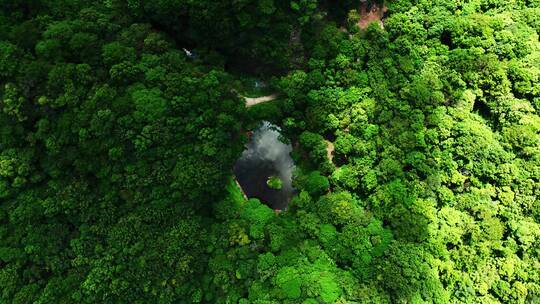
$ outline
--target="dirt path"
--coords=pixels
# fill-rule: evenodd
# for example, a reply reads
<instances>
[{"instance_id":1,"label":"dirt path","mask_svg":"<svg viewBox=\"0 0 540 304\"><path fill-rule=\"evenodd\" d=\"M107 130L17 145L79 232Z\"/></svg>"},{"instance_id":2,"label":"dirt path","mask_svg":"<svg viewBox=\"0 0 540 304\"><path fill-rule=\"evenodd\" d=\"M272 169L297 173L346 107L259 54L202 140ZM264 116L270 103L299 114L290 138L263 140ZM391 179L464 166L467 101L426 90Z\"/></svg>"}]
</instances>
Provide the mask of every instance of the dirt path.
<instances>
[{"instance_id":1,"label":"dirt path","mask_svg":"<svg viewBox=\"0 0 540 304\"><path fill-rule=\"evenodd\" d=\"M359 12L360 14L360 19L357 25L362 29L366 29L370 23L374 22L378 22L382 29L384 25L383 19L388 9L385 4L384 6L373 5L369 6L367 2L361 4Z\"/></svg>"},{"instance_id":2,"label":"dirt path","mask_svg":"<svg viewBox=\"0 0 540 304\"><path fill-rule=\"evenodd\" d=\"M327 143L327 156L331 163L332 161L333 163L333 157L334 157L333 153L335 148L333 143L327 140L324 141Z\"/></svg>"},{"instance_id":3,"label":"dirt path","mask_svg":"<svg viewBox=\"0 0 540 304\"><path fill-rule=\"evenodd\" d=\"M278 94L275 93L270 95L253 98L249 97L246 97L242 96L246 101L246 106L249 107L257 104L274 100L278 98Z\"/></svg>"}]
</instances>

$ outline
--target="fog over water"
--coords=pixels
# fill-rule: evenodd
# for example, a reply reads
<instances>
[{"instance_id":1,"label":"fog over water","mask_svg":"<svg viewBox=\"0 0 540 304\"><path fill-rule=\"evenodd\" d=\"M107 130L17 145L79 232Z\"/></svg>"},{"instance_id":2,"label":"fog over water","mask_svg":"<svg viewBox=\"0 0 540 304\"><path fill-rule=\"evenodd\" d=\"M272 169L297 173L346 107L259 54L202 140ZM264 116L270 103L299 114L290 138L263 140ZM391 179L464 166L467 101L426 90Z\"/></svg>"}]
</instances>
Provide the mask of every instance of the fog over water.
<instances>
[{"instance_id":1,"label":"fog over water","mask_svg":"<svg viewBox=\"0 0 540 304\"><path fill-rule=\"evenodd\" d=\"M242 155L235 165L234 172L239 183L248 197L258 198L264 203L275 209L285 209L294 192L292 185L292 173L294 169L294 163L290 155L292 148L290 144L285 144L279 140L279 128L265 121L257 130L255 130ZM268 187L267 182L268 176L277 175L283 181L283 187L279 190L275 190Z\"/></svg>"}]
</instances>

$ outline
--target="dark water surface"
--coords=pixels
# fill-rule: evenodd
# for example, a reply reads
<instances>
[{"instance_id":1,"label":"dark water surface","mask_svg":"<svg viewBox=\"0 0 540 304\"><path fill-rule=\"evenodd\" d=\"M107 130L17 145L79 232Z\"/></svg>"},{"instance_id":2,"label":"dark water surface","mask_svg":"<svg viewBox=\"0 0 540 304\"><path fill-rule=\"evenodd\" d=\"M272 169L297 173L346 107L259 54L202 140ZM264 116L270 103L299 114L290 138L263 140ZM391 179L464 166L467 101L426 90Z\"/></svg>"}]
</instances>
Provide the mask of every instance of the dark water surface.
<instances>
[{"instance_id":1,"label":"dark water surface","mask_svg":"<svg viewBox=\"0 0 540 304\"><path fill-rule=\"evenodd\" d=\"M290 199L294 193L292 186L292 172L294 168L294 164L290 154L292 150L291 145L285 144L279 140L279 128L267 122L263 122L260 128L255 130L241 157L236 163L234 169L235 176L246 194L250 198L258 198L273 209L278 209L282 210L286 208ZM282 180L283 184L282 189L276 190L269 188L267 184L268 177L273 175L277 176Z\"/></svg>"}]
</instances>

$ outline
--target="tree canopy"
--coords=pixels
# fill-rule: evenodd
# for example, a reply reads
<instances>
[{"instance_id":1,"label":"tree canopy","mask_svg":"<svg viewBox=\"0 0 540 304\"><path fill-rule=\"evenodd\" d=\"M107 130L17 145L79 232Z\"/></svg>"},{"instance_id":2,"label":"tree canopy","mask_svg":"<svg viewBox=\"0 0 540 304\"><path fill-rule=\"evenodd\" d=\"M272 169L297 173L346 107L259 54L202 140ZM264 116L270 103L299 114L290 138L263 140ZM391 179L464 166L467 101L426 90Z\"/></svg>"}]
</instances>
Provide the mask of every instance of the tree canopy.
<instances>
[{"instance_id":1,"label":"tree canopy","mask_svg":"<svg viewBox=\"0 0 540 304\"><path fill-rule=\"evenodd\" d=\"M17 0L0 2L0 303L305 303L537 303L540 297L540 1L473 0L469 1L316 1L312 0L264 1ZM291 145L296 166L292 180L296 193L284 211L273 210L257 198L246 198L231 177L234 164L241 154L251 129L262 120L272 121ZM277 100L247 108L238 84L247 78L264 78ZM360 28L366 8L384 11L383 19ZM278 175L268 178L269 188L283 187Z\"/></svg>"}]
</instances>

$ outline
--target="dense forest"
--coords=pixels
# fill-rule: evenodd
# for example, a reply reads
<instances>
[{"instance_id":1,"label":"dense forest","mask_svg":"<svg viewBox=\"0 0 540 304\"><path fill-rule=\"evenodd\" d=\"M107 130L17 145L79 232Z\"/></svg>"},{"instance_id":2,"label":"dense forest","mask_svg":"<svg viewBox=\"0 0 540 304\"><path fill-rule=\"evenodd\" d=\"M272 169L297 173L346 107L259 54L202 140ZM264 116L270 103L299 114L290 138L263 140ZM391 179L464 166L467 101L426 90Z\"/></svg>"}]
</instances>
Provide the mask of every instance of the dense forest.
<instances>
[{"instance_id":1,"label":"dense forest","mask_svg":"<svg viewBox=\"0 0 540 304\"><path fill-rule=\"evenodd\" d=\"M160 0L0 0L0 303L238 303L242 304L301 303L540 303L540 0L222 0L218 1ZM296 191L286 210L275 211L258 198L245 198L232 177L233 167L254 129L265 120L281 127L282 138L294 147L291 155L296 165L292 182ZM247 108L244 96L273 92L277 98ZM260 90L250 85L250 79L263 79L268 86ZM275 190L283 187L278 177L267 180Z\"/></svg>"}]
</instances>

